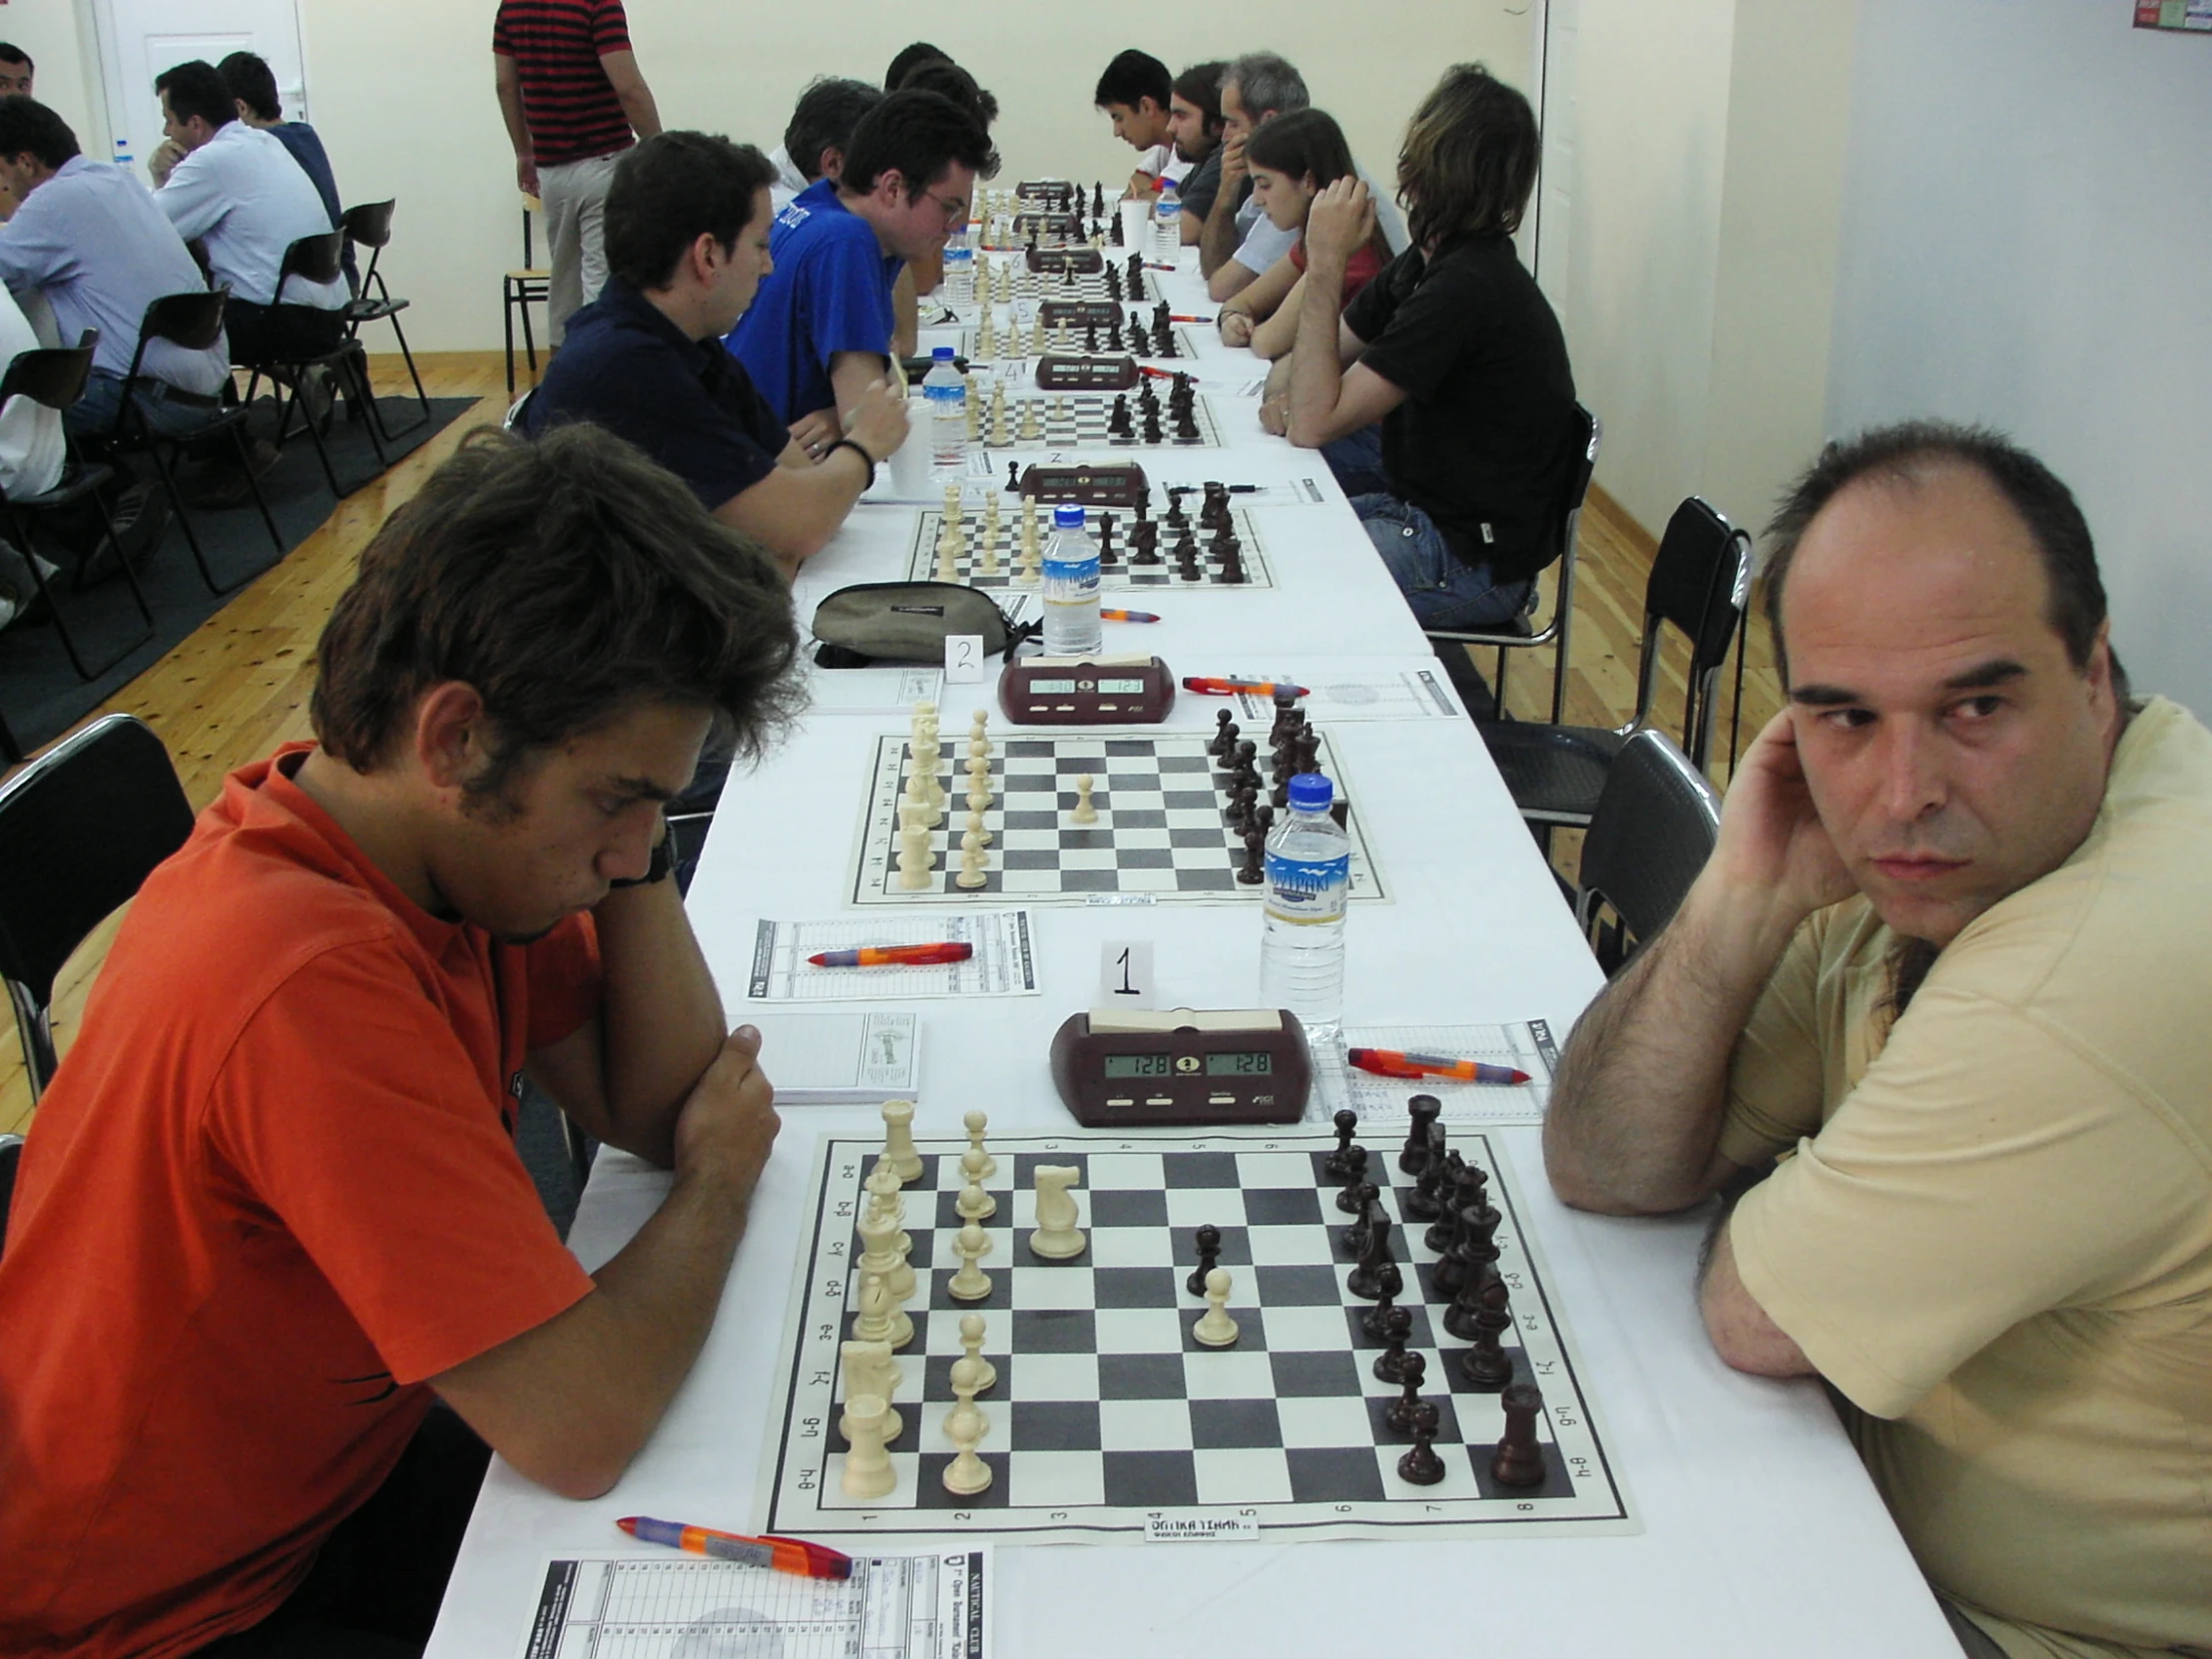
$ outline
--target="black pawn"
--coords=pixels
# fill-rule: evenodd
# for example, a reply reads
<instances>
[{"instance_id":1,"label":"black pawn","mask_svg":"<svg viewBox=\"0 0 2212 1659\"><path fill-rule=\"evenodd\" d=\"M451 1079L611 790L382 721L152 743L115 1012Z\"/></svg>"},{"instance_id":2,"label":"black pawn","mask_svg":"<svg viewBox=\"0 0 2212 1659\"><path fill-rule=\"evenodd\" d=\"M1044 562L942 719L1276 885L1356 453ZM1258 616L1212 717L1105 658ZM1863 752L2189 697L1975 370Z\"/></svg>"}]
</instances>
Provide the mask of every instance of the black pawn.
<instances>
[{"instance_id":1,"label":"black pawn","mask_svg":"<svg viewBox=\"0 0 2212 1659\"><path fill-rule=\"evenodd\" d=\"M1387 1348L1373 1364L1372 1373L1378 1380L1394 1384L1402 1382L1402 1367L1406 1358L1405 1345L1411 1332L1412 1316L1410 1310L1401 1307L1389 1306L1382 1320L1382 1336Z\"/></svg>"},{"instance_id":2,"label":"black pawn","mask_svg":"<svg viewBox=\"0 0 2212 1659\"><path fill-rule=\"evenodd\" d=\"M1338 1145L1324 1163L1323 1172L1326 1176L1342 1180L1350 1173L1348 1161L1359 1120L1357 1112L1348 1108L1335 1113L1333 1121L1338 1137ZM1226 710L1219 715L1220 724L1226 725L1230 716Z\"/></svg>"},{"instance_id":3,"label":"black pawn","mask_svg":"<svg viewBox=\"0 0 2212 1659\"><path fill-rule=\"evenodd\" d=\"M1198 1255L1198 1265L1186 1281L1186 1291L1195 1296L1204 1296L1206 1276L1217 1266L1221 1245L1221 1230L1211 1225L1202 1225L1196 1229L1195 1242Z\"/></svg>"},{"instance_id":4,"label":"black pawn","mask_svg":"<svg viewBox=\"0 0 2212 1659\"><path fill-rule=\"evenodd\" d=\"M1544 1458L1536 1436L1536 1419L1543 1407L1543 1395L1534 1384L1522 1382L1507 1387L1499 1397L1504 1416L1504 1426L1490 1465L1491 1477L1498 1485L1511 1488L1528 1488L1542 1485L1546 1477Z\"/></svg>"},{"instance_id":5,"label":"black pawn","mask_svg":"<svg viewBox=\"0 0 2212 1659\"><path fill-rule=\"evenodd\" d=\"M1430 1153L1430 1128L1440 1116L1443 1106L1438 1098L1429 1094L1415 1094L1408 1100L1409 1129L1397 1160L1399 1171L1418 1178L1426 1166Z\"/></svg>"},{"instance_id":6,"label":"black pawn","mask_svg":"<svg viewBox=\"0 0 2212 1659\"><path fill-rule=\"evenodd\" d=\"M1254 822L1242 831L1246 858L1236 872L1236 880L1241 884L1261 884L1266 880L1265 867L1265 832Z\"/></svg>"},{"instance_id":7,"label":"black pawn","mask_svg":"<svg viewBox=\"0 0 2212 1659\"><path fill-rule=\"evenodd\" d=\"M1409 1220L1433 1221L1443 1214L1442 1186L1449 1167L1442 1124L1429 1125L1430 1150L1428 1159L1416 1180L1415 1186L1403 1196L1400 1208Z\"/></svg>"},{"instance_id":8,"label":"black pawn","mask_svg":"<svg viewBox=\"0 0 2212 1659\"><path fill-rule=\"evenodd\" d=\"M1375 1302L1385 1296L1394 1298L1402 1289L1402 1277L1389 1249L1391 1222L1379 1203L1372 1207L1368 1220L1364 1249L1359 1264L1347 1278L1346 1287L1351 1295Z\"/></svg>"},{"instance_id":9,"label":"black pawn","mask_svg":"<svg viewBox=\"0 0 2212 1659\"><path fill-rule=\"evenodd\" d=\"M1111 565L1117 562L1119 554L1114 541L1115 519L1111 512L1101 512L1099 519L1099 552L1102 565Z\"/></svg>"},{"instance_id":10,"label":"black pawn","mask_svg":"<svg viewBox=\"0 0 2212 1659\"><path fill-rule=\"evenodd\" d=\"M1396 1465L1398 1476L1410 1483L1420 1485L1436 1484L1442 1480L1446 1471L1445 1464L1432 1448L1440 1417L1437 1405L1422 1400L1411 1413L1410 1431L1413 1438L1413 1446L1399 1458Z\"/></svg>"},{"instance_id":11,"label":"black pawn","mask_svg":"<svg viewBox=\"0 0 2212 1659\"><path fill-rule=\"evenodd\" d=\"M1508 1304L1507 1289L1501 1279L1494 1279L1484 1285L1477 1297L1476 1334L1462 1361L1462 1374L1476 1388L1486 1391L1502 1388L1513 1380L1512 1360L1501 1349L1499 1339L1512 1322Z\"/></svg>"},{"instance_id":12,"label":"black pawn","mask_svg":"<svg viewBox=\"0 0 2212 1659\"><path fill-rule=\"evenodd\" d=\"M1206 753L1216 758L1223 758L1233 740L1232 712L1225 708L1217 712L1217 732L1207 746Z\"/></svg>"},{"instance_id":13,"label":"black pawn","mask_svg":"<svg viewBox=\"0 0 2212 1659\"><path fill-rule=\"evenodd\" d=\"M1007 482L1005 488L1007 493L1018 494L1020 489L1019 478L1019 461L1009 460Z\"/></svg>"},{"instance_id":14,"label":"black pawn","mask_svg":"<svg viewBox=\"0 0 2212 1659\"><path fill-rule=\"evenodd\" d=\"M1359 1214L1363 1202L1358 1196L1360 1188L1366 1185L1366 1172L1369 1162L1369 1154L1363 1146L1354 1145L1345 1150L1343 1164L1347 1185L1339 1195L1337 1203L1339 1209L1348 1213Z\"/></svg>"},{"instance_id":15,"label":"black pawn","mask_svg":"<svg viewBox=\"0 0 2212 1659\"><path fill-rule=\"evenodd\" d=\"M1384 1414L1384 1422L1392 1431L1403 1434L1411 1431L1414 1410L1421 1404L1420 1390L1425 1380L1425 1359L1420 1353L1407 1353L1403 1359L1400 1379L1402 1389L1400 1396L1387 1407Z\"/></svg>"}]
</instances>

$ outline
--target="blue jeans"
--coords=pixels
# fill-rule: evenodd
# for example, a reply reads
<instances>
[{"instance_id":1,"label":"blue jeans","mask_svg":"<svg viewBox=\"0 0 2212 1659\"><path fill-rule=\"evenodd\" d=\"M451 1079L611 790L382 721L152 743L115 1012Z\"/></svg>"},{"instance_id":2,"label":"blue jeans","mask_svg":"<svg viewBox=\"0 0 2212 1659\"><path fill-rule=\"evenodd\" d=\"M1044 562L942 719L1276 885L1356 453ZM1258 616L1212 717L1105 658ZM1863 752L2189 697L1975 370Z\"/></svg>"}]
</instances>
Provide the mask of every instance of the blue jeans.
<instances>
[{"instance_id":1,"label":"blue jeans","mask_svg":"<svg viewBox=\"0 0 2212 1659\"><path fill-rule=\"evenodd\" d=\"M1319 451L1348 497L1388 492L1389 486L1382 469L1381 428L1377 422L1323 445Z\"/></svg>"},{"instance_id":2,"label":"blue jeans","mask_svg":"<svg viewBox=\"0 0 2212 1659\"><path fill-rule=\"evenodd\" d=\"M1459 629L1485 627L1510 621L1525 610L1534 586L1530 580L1496 581L1487 566L1470 566L1455 556L1439 529L1422 509L1384 492L1357 495L1351 501L1378 553L1404 596L1418 623L1425 629Z\"/></svg>"},{"instance_id":3,"label":"blue jeans","mask_svg":"<svg viewBox=\"0 0 2212 1659\"><path fill-rule=\"evenodd\" d=\"M134 404L151 429L161 437L176 440L190 440L221 412L221 406L213 397L191 403L164 381L142 377L134 392ZM113 430L122 405L124 377L95 368L90 372L82 398L64 412L65 424L74 435L104 436Z\"/></svg>"}]
</instances>

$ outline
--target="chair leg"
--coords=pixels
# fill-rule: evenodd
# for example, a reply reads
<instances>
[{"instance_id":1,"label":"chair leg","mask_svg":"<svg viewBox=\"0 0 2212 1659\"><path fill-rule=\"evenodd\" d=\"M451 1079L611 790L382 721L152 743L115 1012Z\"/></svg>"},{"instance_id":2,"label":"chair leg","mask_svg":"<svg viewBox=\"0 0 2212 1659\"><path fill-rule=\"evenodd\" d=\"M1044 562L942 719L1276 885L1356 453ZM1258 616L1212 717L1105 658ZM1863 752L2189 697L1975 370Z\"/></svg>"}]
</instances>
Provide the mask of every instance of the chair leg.
<instances>
[{"instance_id":1,"label":"chair leg","mask_svg":"<svg viewBox=\"0 0 2212 1659\"><path fill-rule=\"evenodd\" d=\"M370 415L376 422L386 442L411 432L429 423L431 416L430 405L396 314L386 319L394 328L395 337L413 383L421 413L418 418L398 427L384 425L379 405L371 388L368 405Z\"/></svg>"},{"instance_id":2,"label":"chair leg","mask_svg":"<svg viewBox=\"0 0 2212 1659\"><path fill-rule=\"evenodd\" d=\"M93 681L113 668L156 635L154 614L134 570L125 558L105 503L94 492L92 498L102 517L104 544L112 551L147 628L100 664L88 666L65 617L57 594L40 567L36 546L19 511L11 505L6 512L18 546L22 548L39 594L43 598L67 656L83 681Z\"/></svg>"},{"instance_id":3,"label":"chair leg","mask_svg":"<svg viewBox=\"0 0 2212 1659\"><path fill-rule=\"evenodd\" d=\"M514 317L515 297L512 279L503 277L503 320L505 336L506 376L506 387L509 403L513 400L515 389L514 354Z\"/></svg>"},{"instance_id":4,"label":"chair leg","mask_svg":"<svg viewBox=\"0 0 2212 1659\"><path fill-rule=\"evenodd\" d=\"M276 557L270 564L281 559L287 550L276 524L265 494L254 471L244 426L242 422L232 426L231 430L234 446L259 513L269 534ZM259 570L272 568L267 564Z\"/></svg>"},{"instance_id":5,"label":"chair leg","mask_svg":"<svg viewBox=\"0 0 2212 1659\"><path fill-rule=\"evenodd\" d=\"M0 714L0 760L9 765L20 763L25 759L24 751L5 718L4 714Z\"/></svg>"},{"instance_id":6,"label":"chair leg","mask_svg":"<svg viewBox=\"0 0 2212 1659\"><path fill-rule=\"evenodd\" d=\"M526 354L533 386L538 382L538 368L534 345L534 334L530 313L530 299L525 295L520 307Z\"/></svg>"},{"instance_id":7,"label":"chair leg","mask_svg":"<svg viewBox=\"0 0 2212 1659\"><path fill-rule=\"evenodd\" d=\"M377 476L387 470L392 462L384 446L385 438L380 417L377 413L364 348L351 341L340 357L345 394L367 415L365 425L371 446L378 459Z\"/></svg>"}]
</instances>

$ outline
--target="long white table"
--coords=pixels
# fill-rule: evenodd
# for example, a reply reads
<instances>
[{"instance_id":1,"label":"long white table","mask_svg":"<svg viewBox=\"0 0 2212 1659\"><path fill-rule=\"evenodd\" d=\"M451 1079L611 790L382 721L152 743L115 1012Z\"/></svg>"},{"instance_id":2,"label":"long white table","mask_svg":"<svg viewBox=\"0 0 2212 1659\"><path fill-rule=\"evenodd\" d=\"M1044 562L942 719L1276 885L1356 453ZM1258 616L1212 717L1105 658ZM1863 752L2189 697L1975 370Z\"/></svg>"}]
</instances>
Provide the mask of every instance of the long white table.
<instances>
[{"instance_id":1,"label":"long white table","mask_svg":"<svg viewBox=\"0 0 2212 1659\"><path fill-rule=\"evenodd\" d=\"M1952 1659L1956 1645L1818 1387L1746 1379L1713 1357L1690 1292L1702 1217L1626 1223L1567 1211L1547 1192L1534 1129L1493 1130L1640 1530L1632 1535L1417 1542L1001 1547L995 1565L993 1654L1058 1658L1342 1652L1359 1645L1564 1656L1657 1653ZM1343 721L1327 728L1391 897L1355 907L1349 930L1346 1021L1418 1024L1542 1017L1563 1032L1601 980L1474 731L1463 719ZM750 1524L816 1136L880 1129L872 1109L790 1107L712 1337L662 1426L613 1494L588 1504L556 1499L494 1460L430 1649L443 1659L518 1651L550 1557L621 1553L613 1517L642 1511L740 1530ZM919 1133L944 1135L980 1106L998 1134L1069 1129L1046 1072L1052 1028L1091 1000L1106 940L1151 938L1164 1005L1249 1006L1258 986L1259 907L1249 902L1128 908L1052 905L1036 910L1037 997L923 1000ZM827 918L842 912L875 739L905 729L888 706L880 714L818 710L760 771L731 780L688 904L734 1023L749 1016L745 990L758 920ZM1159 651L1181 673L1278 672L1313 680L1435 665L1334 486L1323 505L1270 510L1267 551L1282 584L1276 591L1166 592L1142 605L1169 620L1109 636L1110 647ZM603 1153L584 1196L570 1244L588 1268L618 1252L660 1202L668 1177L622 1154ZM803 612L834 585L903 575L913 507L867 505L802 579ZM1146 460L1155 477L1249 481L1327 473L1215 397L1228 446ZM1219 704L1183 697L1167 729L1206 730ZM947 688L946 731L963 725L989 688ZM1178 310L1195 309L1196 276L1183 276Z\"/></svg>"}]
</instances>

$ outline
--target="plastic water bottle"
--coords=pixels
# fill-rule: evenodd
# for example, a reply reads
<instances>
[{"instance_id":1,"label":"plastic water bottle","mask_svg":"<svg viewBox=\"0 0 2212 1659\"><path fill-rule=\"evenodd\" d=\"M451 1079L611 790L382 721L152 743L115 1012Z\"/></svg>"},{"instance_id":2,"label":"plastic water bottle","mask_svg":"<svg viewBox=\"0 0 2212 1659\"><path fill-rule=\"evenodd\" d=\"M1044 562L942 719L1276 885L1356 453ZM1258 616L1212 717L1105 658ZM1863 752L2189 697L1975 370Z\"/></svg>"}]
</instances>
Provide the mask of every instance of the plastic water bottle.
<instances>
[{"instance_id":1,"label":"plastic water bottle","mask_svg":"<svg viewBox=\"0 0 2212 1659\"><path fill-rule=\"evenodd\" d=\"M1345 951L1345 925L1350 879L1350 837L1330 814L1334 785L1319 773L1295 776L1288 787L1288 815L1269 836L1265 854L1266 889L1261 980L1264 1005L1290 1009L1303 1022L1312 1041L1333 1038L1341 1025Z\"/></svg>"},{"instance_id":2,"label":"plastic water bottle","mask_svg":"<svg viewBox=\"0 0 2212 1659\"><path fill-rule=\"evenodd\" d=\"M1161 259L1172 263L1180 247L1182 206L1175 181L1163 181L1154 208L1155 233Z\"/></svg>"},{"instance_id":3,"label":"plastic water bottle","mask_svg":"<svg viewBox=\"0 0 2212 1659\"><path fill-rule=\"evenodd\" d=\"M964 469L966 446L966 380L954 364L954 348L940 344L932 350L932 365L921 383L927 412L933 465L940 470Z\"/></svg>"},{"instance_id":4,"label":"plastic water bottle","mask_svg":"<svg viewBox=\"0 0 2212 1659\"><path fill-rule=\"evenodd\" d=\"M964 304L972 300L975 253L966 236L953 237L947 244L943 256L943 276L937 296L945 304Z\"/></svg>"},{"instance_id":5,"label":"plastic water bottle","mask_svg":"<svg viewBox=\"0 0 2212 1659\"><path fill-rule=\"evenodd\" d=\"M1096 544L1087 531L1084 507L1065 503L1054 509L1054 531L1042 557L1043 649L1049 656L1095 656L1102 650L1103 638L1100 610L1100 555Z\"/></svg>"},{"instance_id":6,"label":"plastic water bottle","mask_svg":"<svg viewBox=\"0 0 2212 1659\"><path fill-rule=\"evenodd\" d=\"M114 165L128 174L133 169L134 163L129 138L119 137L114 142Z\"/></svg>"}]
</instances>

